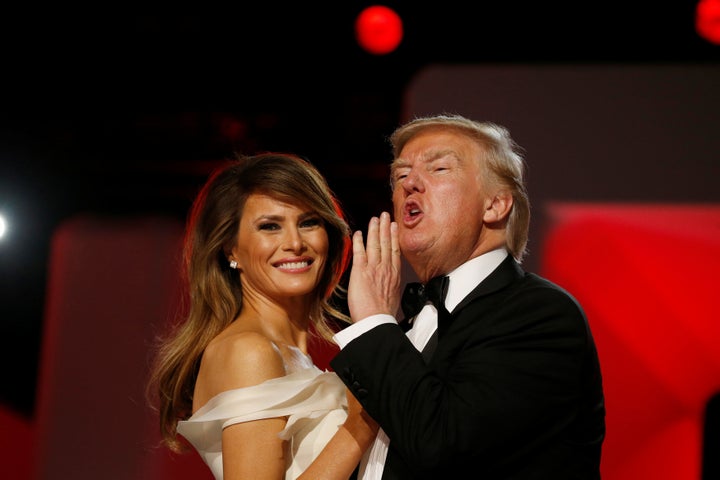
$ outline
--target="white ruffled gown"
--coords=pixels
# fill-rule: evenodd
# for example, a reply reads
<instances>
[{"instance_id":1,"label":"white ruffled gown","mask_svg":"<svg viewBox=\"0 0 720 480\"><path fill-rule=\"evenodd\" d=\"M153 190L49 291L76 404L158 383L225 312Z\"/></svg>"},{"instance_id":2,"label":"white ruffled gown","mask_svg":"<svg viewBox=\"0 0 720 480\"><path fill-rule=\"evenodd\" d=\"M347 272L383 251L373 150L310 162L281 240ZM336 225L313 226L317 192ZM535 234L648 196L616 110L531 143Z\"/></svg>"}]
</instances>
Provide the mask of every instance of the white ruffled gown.
<instances>
[{"instance_id":1,"label":"white ruffled gown","mask_svg":"<svg viewBox=\"0 0 720 480\"><path fill-rule=\"evenodd\" d=\"M288 440L287 447L289 451L285 479L294 479L305 470L347 418L347 403L345 386L335 373L321 370L313 364L310 357L297 350L297 360L291 365L286 365L288 372L286 376L273 379L254 386L222 392L214 397L198 410L187 420L178 422L177 431L193 445L218 480L223 478L221 437L222 429L230 425L252 420L282 416L288 416L287 426L280 434L281 438Z\"/></svg>"}]
</instances>

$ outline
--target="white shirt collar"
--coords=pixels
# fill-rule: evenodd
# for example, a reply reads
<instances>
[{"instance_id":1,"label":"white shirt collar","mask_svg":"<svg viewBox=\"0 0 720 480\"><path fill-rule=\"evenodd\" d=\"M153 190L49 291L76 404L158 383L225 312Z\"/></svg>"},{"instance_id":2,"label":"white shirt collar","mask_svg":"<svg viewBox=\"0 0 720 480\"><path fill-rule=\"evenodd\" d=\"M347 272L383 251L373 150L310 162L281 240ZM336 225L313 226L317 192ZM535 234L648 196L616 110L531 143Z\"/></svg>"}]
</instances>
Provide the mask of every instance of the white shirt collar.
<instances>
[{"instance_id":1,"label":"white shirt collar","mask_svg":"<svg viewBox=\"0 0 720 480\"><path fill-rule=\"evenodd\" d=\"M503 247L491 251L474 258L464 263L448 274L449 278L449 282L447 295L445 299L445 305L448 311L452 312L455 307L508 256L508 251Z\"/></svg>"}]
</instances>

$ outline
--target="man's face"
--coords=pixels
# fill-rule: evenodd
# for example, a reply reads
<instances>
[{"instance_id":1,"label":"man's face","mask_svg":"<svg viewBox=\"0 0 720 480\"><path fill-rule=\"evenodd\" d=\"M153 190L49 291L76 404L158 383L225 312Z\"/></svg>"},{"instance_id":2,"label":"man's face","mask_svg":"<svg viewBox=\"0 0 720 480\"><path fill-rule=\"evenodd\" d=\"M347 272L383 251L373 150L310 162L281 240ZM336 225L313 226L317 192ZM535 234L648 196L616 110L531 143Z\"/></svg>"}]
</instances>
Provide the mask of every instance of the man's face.
<instances>
[{"instance_id":1,"label":"man's face","mask_svg":"<svg viewBox=\"0 0 720 480\"><path fill-rule=\"evenodd\" d=\"M441 129L431 129L417 135L407 142L394 163L392 172L394 219L398 223L400 247L406 259L415 267L418 262L429 264L421 269L430 274L446 273L472 257L479 245L483 224L483 213L488 201L488 196L483 186L480 165L483 151L475 141L459 133Z\"/></svg>"}]
</instances>

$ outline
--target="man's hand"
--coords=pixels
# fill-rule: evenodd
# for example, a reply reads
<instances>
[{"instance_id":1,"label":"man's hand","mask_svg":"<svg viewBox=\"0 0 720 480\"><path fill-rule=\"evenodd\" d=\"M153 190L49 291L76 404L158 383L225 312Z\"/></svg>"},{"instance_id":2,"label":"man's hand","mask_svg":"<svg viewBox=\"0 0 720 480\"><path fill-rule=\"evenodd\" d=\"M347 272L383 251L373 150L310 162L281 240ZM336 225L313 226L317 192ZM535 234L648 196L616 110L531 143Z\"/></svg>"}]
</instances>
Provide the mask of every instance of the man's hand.
<instances>
[{"instance_id":1,"label":"man's hand","mask_svg":"<svg viewBox=\"0 0 720 480\"><path fill-rule=\"evenodd\" d=\"M400 301L401 273L401 261L399 245L397 223L391 222L389 213L382 211L380 218L372 217L369 223L367 237L367 249L364 245L362 231L356 231L353 236L353 258L348 287L348 305L351 317L356 322L374 314L389 314L394 316L398 309Z\"/></svg>"}]
</instances>

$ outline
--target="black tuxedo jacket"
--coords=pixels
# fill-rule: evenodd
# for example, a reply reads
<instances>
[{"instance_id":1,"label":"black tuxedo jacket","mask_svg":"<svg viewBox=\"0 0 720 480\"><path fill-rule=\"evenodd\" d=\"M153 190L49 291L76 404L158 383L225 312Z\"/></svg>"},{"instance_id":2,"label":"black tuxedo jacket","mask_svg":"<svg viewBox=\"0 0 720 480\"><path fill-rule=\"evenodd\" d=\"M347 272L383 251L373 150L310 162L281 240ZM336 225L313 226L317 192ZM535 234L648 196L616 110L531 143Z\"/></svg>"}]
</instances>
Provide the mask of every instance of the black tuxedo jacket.
<instances>
[{"instance_id":1,"label":"black tuxedo jacket","mask_svg":"<svg viewBox=\"0 0 720 480\"><path fill-rule=\"evenodd\" d=\"M605 410L600 367L594 341L583 310L570 294L558 286L534 274L525 272L510 255L499 267L470 293L438 327L438 345L428 365L397 324L379 326L353 340L331 360L330 365L391 439L383 479L436 479L455 478L564 480L569 479L598 479L602 444L605 434Z\"/></svg>"}]
</instances>

